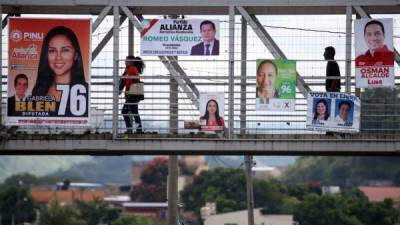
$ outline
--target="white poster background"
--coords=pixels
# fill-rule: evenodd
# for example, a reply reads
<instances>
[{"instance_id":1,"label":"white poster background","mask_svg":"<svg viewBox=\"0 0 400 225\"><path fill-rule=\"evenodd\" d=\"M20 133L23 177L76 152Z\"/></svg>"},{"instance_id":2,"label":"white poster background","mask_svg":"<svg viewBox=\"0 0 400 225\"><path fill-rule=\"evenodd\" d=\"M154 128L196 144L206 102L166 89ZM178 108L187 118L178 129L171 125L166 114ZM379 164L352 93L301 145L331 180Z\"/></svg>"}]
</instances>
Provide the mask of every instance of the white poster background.
<instances>
[{"instance_id":1,"label":"white poster background","mask_svg":"<svg viewBox=\"0 0 400 225\"><path fill-rule=\"evenodd\" d=\"M308 105L306 127L309 129L323 131L336 131L350 133L354 133L359 132L360 122L360 99L355 96L343 93L331 92L310 92L308 95ZM325 120L316 120L314 119L316 107L316 103L321 99L328 103L327 110L329 117ZM339 104L344 101L348 102L352 106L348 113L348 122L338 122L339 112Z\"/></svg>"},{"instance_id":2,"label":"white poster background","mask_svg":"<svg viewBox=\"0 0 400 225\"><path fill-rule=\"evenodd\" d=\"M141 33L141 56L187 56L191 54L191 48L197 44L202 43L202 37L200 31L200 25L205 19L193 19L189 20L175 19L154 19L142 21L145 28ZM219 34L219 20L208 20L214 23L216 30L215 38L220 41Z\"/></svg>"},{"instance_id":3,"label":"white poster background","mask_svg":"<svg viewBox=\"0 0 400 225\"><path fill-rule=\"evenodd\" d=\"M216 101L218 105L219 115L220 118L224 119L224 100L225 102L224 93L222 92L216 92L210 93L212 92L208 93L200 93L200 101L199 99L200 106L199 108L200 118L204 116L206 112L207 108L207 102L212 99ZM213 127L204 127L206 126L205 121L200 120L199 118L200 124L200 129L202 130L206 130L210 131L215 130L223 130L221 128L217 126ZM225 126L226 128L226 123Z\"/></svg>"},{"instance_id":4,"label":"white poster background","mask_svg":"<svg viewBox=\"0 0 400 225\"><path fill-rule=\"evenodd\" d=\"M371 19L367 18L365 19L361 19L355 20L354 24L355 36L355 56L357 61L357 57L364 54L368 51L368 47L364 37L364 28L367 23L372 20L380 21L383 25L385 30L385 44L390 51L394 52L393 43L393 19L389 18L375 19ZM357 66L357 62L356 65L355 71L356 81L356 87L361 88L389 87L393 87L395 85L394 80L394 62L393 62L385 67L389 69L389 77L381 78L372 78L370 79L361 77L361 69L371 68L382 68L383 65L371 66Z\"/></svg>"}]
</instances>

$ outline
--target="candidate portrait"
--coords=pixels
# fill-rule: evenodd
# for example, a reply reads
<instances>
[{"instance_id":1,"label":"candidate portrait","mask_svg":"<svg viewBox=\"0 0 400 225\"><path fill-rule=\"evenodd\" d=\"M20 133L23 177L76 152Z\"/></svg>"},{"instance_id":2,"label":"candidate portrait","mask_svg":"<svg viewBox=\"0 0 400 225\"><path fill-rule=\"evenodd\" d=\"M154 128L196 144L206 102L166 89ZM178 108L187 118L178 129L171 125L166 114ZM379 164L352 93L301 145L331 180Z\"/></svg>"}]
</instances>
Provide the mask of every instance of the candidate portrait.
<instances>
[{"instance_id":1,"label":"candidate portrait","mask_svg":"<svg viewBox=\"0 0 400 225\"><path fill-rule=\"evenodd\" d=\"M394 53L391 48L392 46L388 47L387 40L385 39L393 37L387 37L387 29L385 29L384 23L378 20L371 20L364 25L363 34L363 38L366 45L368 49L364 52L356 57L356 67L363 66L372 66L393 65L394 61Z\"/></svg>"},{"instance_id":2,"label":"candidate portrait","mask_svg":"<svg viewBox=\"0 0 400 225\"><path fill-rule=\"evenodd\" d=\"M208 20L204 20L200 25L200 32L203 41L195 45L191 48L191 52L190 55L219 55L219 41L216 37L216 27L214 23L212 21Z\"/></svg>"}]
</instances>

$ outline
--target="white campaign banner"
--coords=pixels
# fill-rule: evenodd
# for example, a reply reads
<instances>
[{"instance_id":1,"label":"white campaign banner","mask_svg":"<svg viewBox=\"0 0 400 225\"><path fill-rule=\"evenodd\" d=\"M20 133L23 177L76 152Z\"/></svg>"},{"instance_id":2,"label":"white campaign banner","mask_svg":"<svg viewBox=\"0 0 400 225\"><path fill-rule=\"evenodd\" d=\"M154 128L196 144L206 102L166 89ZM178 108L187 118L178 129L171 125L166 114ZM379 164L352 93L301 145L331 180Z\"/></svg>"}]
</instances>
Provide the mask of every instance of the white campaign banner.
<instances>
[{"instance_id":1,"label":"white campaign banner","mask_svg":"<svg viewBox=\"0 0 400 225\"><path fill-rule=\"evenodd\" d=\"M359 132L360 122L360 99L355 96L343 93L331 92L310 92L308 95L308 106L306 127L315 130L328 131L353 132Z\"/></svg>"},{"instance_id":2,"label":"white campaign banner","mask_svg":"<svg viewBox=\"0 0 400 225\"><path fill-rule=\"evenodd\" d=\"M219 20L210 20L194 19L190 20L178 19L154 19L143 21L144 29L141 33L141 56L176 56L199 55L219 55Z\"/></svg>"},{"instance_id":3,"label":"white campaign banner","mask_svg":"<svg viewBox=\"0 0 400 225\"><path fill-rule=\"evenodd\" d=\"M355 61L355 65L356 87L361 88L392 87L395 85L394 78L394 59L393 36L393 19L360 19L354 21L355 37L355 53L356 57Z\"/></svg>"}]
</instances>

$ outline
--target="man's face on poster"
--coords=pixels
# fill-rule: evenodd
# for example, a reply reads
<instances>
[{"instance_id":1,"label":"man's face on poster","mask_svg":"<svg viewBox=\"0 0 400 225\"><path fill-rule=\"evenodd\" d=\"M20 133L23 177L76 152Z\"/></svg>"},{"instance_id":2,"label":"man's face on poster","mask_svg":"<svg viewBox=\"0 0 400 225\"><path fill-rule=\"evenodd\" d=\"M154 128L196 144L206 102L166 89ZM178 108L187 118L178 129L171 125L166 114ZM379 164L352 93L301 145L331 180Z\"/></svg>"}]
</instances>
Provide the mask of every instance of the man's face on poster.
<instances>
[{"instance_id":1,"label":"man's face on poster","mask_svg":"<svg viewBox=\"0 0 400 225\"><path fill-rule=\"evenodd\" d=\"M214 29L212 24L210 24L206 23L208 24L203 24L201 27L201 35L205 43L209 43L213 41L215 39L215 35L216 33L215 29Z\"/></svg>"},{"instance_id":2,"label":"man's face on poster","mask_svg":"<svg viewBox=\"0 0 400 225\"><path fill-rule=\"evenodd\" d=\"M346 104L342 104L339 109L339 114L340 118L342 118L345 122L347 119L350 108L350 106Z\"/></svg>"},{"instance_id":3,"label":"man's face on poster","mask_svg":"<svg viewBox=\"0 0 400 225\"><path fill-rule=\"evenodd\" d=\"M16 95L21 97L24 96L25 96L25 94L28 88L28 80L24 78L19 78L19 80L18 78L16 82L15 89Z\"/></svg>"},{"instance_id":4,"label":"man's face on poster","mask_svg":"<svg viewBox=\"0 0 400 225\"><path fill-rule=\"evenodd\" d=\"M262 89L268 92L270 92L275 89L274 85L276 80L277 72L273 64L269 62L261 64L258 69L257 80L258 84L262 87Z\"/></svg>"},{"instance_id":5,"label":"man's face on poster","mask_svg":"<svg viewBox=\"0 0 400 225\"><path fill-rule=\"evenodd\" d=\"M385 42L385 35L380 25L376 24L369 24L365 29L364 37L370 51L375 51L383 47Z\"/></svg>"}]
</instances>

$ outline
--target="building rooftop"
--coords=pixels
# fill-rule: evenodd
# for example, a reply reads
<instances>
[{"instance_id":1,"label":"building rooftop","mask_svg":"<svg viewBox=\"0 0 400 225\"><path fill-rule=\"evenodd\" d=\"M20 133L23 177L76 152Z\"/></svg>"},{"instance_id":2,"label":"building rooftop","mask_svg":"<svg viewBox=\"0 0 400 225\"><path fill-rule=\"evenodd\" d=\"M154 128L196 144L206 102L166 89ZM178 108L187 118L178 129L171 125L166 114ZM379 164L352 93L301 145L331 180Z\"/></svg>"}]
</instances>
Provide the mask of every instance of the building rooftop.
<instances>
[{"instance_id":1,"label":"building rooftop","mask_svg":"<svg viewBox=\"0 0 400 225\"><path fill-rule=\"evenodd\" d=\"M393 199L391 200L396 200L400 199L400 187L376 187L364 186L360 186L359 189L362 192L368 197L369 201L382 201L386 198Z\"/></svg>"}]
</instances>

